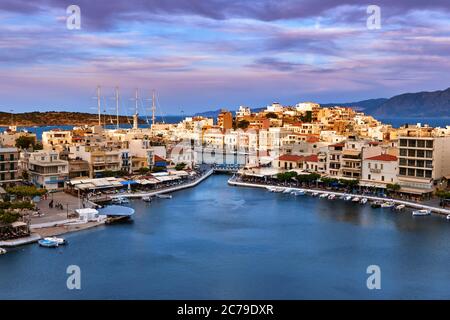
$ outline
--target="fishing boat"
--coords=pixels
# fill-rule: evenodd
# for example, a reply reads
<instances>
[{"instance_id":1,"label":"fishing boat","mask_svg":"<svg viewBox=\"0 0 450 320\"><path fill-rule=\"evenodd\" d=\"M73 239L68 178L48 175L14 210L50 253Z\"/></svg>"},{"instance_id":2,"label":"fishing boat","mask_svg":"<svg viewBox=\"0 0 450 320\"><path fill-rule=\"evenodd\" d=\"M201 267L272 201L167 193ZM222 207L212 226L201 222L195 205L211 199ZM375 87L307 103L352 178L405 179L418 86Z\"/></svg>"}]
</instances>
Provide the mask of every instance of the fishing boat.
<instances>
[{"instance_id":1,"label":"fishing boat","mask_svg":"<svg viewBox=\"0 0 450 320\"><path fill-rule=\"evenodd\" d=\"M59 245L65 245L69 243L63 238L53 237L47 237L43 239L51 242L55 242Z\"/></svg>"},{"instance_id":2,"label":"fishing boat","mask_svg":"<svg viewBox=\"0 0 450 320\"><path fill-rule=\"evenodd\" d=\"M403 205L399 205L395 207L395 210L400 211L404 210L406 207L406 206L402 204Z\"/></svg>"},{"instance_id":3,"label":"fishing boat","mask_svg":"<svg viewBox=\"0 0 450 320\"><path fill-rule=\"evenodd\" d=\"M152 200L150 196L143 196L141 199L145 202L151 202Z\"/></svg>"},{"instance_id":4,"label":"fishing boat","mask_svg":"<svg viewBox=\"0 0 450 320\"><path fill-rule=\"evenodd\" d=\"M382 203L378 201L375 201L371 203L371 207L374 208L381 208Z\"/></svg>"},{"instance_id":5,"label":"fishing boat","mask_svg":"<svg viewBox=\"0 0 450 320\"><path fill-rule=\"evenodd\" d=\"M44 247L51 248L55 248L59 246L58 242L44 239L42 239L38 241L39 246Z\"/></svg>"},{"instance_id":6,"label":"fishing boat","mask_svg":"<svg viewBox=\"0 0 450 320\"><path fill-rule=\"evenodd\" d=\"M391 208L395 207L395 203L391 202L384 202L386 203L382 203L381 206L383 208Z\"/></svg>"},{"instance_id":7,"label":"fishing boat","mask_svg":"<svg viewBox=\"0 0 450 320\"><path fill-rule=\"evenodd\" d=\"M328 198L329 194L325 193L323 194L322 194L318 197L321 198Z\"/></svg>"},{"instance_id":8,"label":"fishing boat","mask_svg":"<svg viewBox=\"0 0 450 320\"><path fill-rule=\"evenodd\" d=\"M291 194L297 196L302 196L306 195L306 192L303 190L294 190L296 191L292 191Z\"/></svg>"},{"instance_id":9,"label":"fishing boat","mask_svg":"<svg viewBox=\"0 0 450 320\"><path fill-rule=\"evenodd\" d=\"M431 210L423 209L421 210L417 210L413 211L412 215L415 216L427 216L431 215Z\"/></svg>"},{"instance_id":10,"label":"fishing boat","mask_svg":"<svg viewBox=\"0 0 450 320\"><path fill-rule=\"evenodd\" d=\"M348 195L349 196L345 196L344 199L345 201L349 201L352 200L352 196Z\"/></svg>"},{"instance_id":11,"label":"fishing boat","mask_svg":"<svg viewBox=\"0 0 450 320\"><path fill-rule=\"evenodd\" d=\"M1 248L0 249L0 255L3 255L7 253L7 251L5 249Z\"/></svg>"},{"instance_id":12,"label":"fishing boat","mask_svg":"<svg viewBox=\"0 0 450 320\"><path fill-rule=\"evenodd\" d=\"M361 200L362 199L358 197L354 197L352 200L352 202L360 202Z\"/></svg>"},{"instance_id":13,"label":"fishing boat","mask_svg":"<svg viewBox=\"0 0 450 320\"><path fill-rule=\"evenodd\" d=\"M155 196L161 199L172 199L172 195L158 194Z\"/></svg>"},{"instance_id":14,"label":"fishing boat","mask_svg":"<svg viewBox=\"0 0 450 320\"><path fill-rule=\"evenodd\" d=\"M332 194L328 196L329 201L330 200L334 200L336 197L336 195L334 194Z\"/></svg>"},{"instance_id":15,"label":"fishing boat","mask_svg":"<svg viewBox=\"0 0 450 320\"><path fill-rule=\"evenodd\" d=\"M362 198L360 202L362 204L366 204L368 201L368 199L366 198Z\"/></svg>"}]
</instances>

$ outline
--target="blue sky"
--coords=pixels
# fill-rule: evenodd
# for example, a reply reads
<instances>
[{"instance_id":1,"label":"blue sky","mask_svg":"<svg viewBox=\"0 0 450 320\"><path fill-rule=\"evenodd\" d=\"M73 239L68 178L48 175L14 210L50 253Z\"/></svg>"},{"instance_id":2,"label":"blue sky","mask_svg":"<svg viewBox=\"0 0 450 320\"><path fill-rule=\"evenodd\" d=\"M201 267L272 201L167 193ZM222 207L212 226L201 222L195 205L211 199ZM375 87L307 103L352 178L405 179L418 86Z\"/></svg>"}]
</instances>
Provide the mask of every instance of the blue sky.
<instances>
[{"instance_id":1,"label":"blue sky","mask_svg":"<svg viewBox=\"0 0 450 320\"><path fill-rule=\"evenodd\" d=\"M102 85L106 110L112 112L114 86L120 86L122 96L122 114L130 113L133 103L131 98L137 86L143 98L148 99L153 88L158 91L160 104L164 114L190 113L221 108L235 109L240 105L260 107L277 101L287 105L303 101L332 102L346 102L372 98L387 97L406 92L445 89L450 86L449 60L450 48L450 5L447 1L393 1L381 0L376 3L381 9L381 30L369 30L366 26L368 4L362 1L262 0L146 0L125 1L1 0L0 6L0 111L66 110L95 112L95 91L97 85ZM67 30L66 25L66 7L75 3L81 7L81 30Z\"/></svg>"}]
</instances>

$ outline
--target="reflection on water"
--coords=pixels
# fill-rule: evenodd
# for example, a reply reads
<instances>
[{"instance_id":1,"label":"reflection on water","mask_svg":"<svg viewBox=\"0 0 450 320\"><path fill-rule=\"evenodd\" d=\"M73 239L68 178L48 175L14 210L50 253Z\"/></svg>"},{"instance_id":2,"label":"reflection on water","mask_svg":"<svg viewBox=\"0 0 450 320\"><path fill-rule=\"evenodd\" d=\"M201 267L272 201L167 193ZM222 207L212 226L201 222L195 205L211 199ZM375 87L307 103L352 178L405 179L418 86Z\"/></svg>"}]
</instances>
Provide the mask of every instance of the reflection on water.
<instances>
[{"instance_id":1,"label":"reflection on water","mask_svg":"<svg viewBox=\"0 0 450 320\"><path fill-rule=\"evenodd\" d=\"M227 176L213 176L195 188L177 192L171 200L157 199L149 204L135 199L129 204L136 209L134 223L109 226L68 235L69 246L48 251L35 245L15 249L0 258L0 298L115 299L305 299L318 298L331 299L450 298L450 289L446 282L450 274L447 264L450 259L450 224L443 218L438 216L415 218L407 211L401 213L342 201L271 193L261 189L231 187L226 184ZM68 291L65 286L66 268L70 264L79 265L83 275L81 292ZM366 287L366 267L373 264L380 265L382 272L382 291L369 291Z\"/></svg>"}]
</instances>

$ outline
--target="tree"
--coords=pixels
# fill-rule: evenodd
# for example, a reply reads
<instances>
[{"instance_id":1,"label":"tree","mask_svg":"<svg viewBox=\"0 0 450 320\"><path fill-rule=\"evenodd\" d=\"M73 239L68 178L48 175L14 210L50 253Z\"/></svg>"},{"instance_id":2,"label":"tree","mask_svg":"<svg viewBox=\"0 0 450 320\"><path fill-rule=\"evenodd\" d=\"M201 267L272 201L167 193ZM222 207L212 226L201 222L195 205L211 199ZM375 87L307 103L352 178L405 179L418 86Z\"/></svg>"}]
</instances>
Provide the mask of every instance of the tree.
<instances>
[{"instance_id":1,"label":"tree","mask_svg":"<svg viewBox=\"0 0 450 320\"><path fill-rule=\"evenodd\" d=\"M237 127L237 128L241 129L245 129L244 130L248 128L250 124L250 122L246 120L242 120L238 122Z\"/></svg>"},{"instance_id":2,"label":"tree","mask_svg":"<svg viewBox=\"0 0 450 320\"><path fill-rule=\"evenodd\" d=\"M450 192L448 191L443 190L440 190L436 191L436 196L442 199L450 199Z\"/></svg>"},{"instance_id":3,"label":"tree","mask_svg":"<svg viewBox=\"0 0 450 320\"><path fill-rule=\"evenodd\" d=\"M139 174L143 175L147 174L150 170L148 167L141 167L139 170Z\"/></svg>"},{"instance_id":4,"label":"tree","mask_svg":"<svg viewBox=\"0 0 450 320\"><path fill-rule=\"evenodd\" d=\"M30 197L41 196L47 193L47 190L33 186L13 186L15 187L10 187L6 189L7 192L11 194L15 195L19 197Z\"/></svg>"},{"instance_id":5,"label":"tree","mask_svg":"<svg viewBox=\"0 0 450 320\"><path fill-rule=\"evenodd\" d=\"M166 171L166 168L164 167L155 166L152 168L152 172L155 173L162 172Z\"/></svg>"},{"instance_id":6,"label":"tree","mask_svg":"<svg viewBox=\"0 0 450 320\"><path fill-rule=\"evenodd\" d=\"M31 147L34 149L36 145L36 141L34 137L28 136L20 136L20 137L16 139L15 144L16 147L20 149L27 149Z\"/></svg>"},{"instance_id":7,"label":"tree","mask_svg":"<svg viewBox=\"0 0 450 320\"><path fill-rule=\"evenodd\" d=\"M179 171L184 170L187 165L186 163L182 162L183 163L179 163L175 166L175 170Z\"/></svg>"},{"instance_id":8,"label":"tree","mask_svg":"<svg viewBox=\"0 0 450 320\"><path fill-rule=\"evenodd\" d=\"M2 211L1 209L0 214L0 221L6 224L10 224L17 221L20 218L20 214L18 213L6 211Z\"/></svg>"},{"instance_id":9,"label":"tree","mask_svg":"<svg viewBox=\"0 0 450 320\"><path fill-rule=\"evenodd\" d=\"M266 118L269 119L278 119L278 115L277 114L273 112L270 112L266 114Z\"/></svg>"},{"instance_id":10,"label":"tree","mask_svg":"<svg viewBox=\"0 0 450 320\"><path fill-rule=\"evenodd\" d=\"M402 187L398 184L396 183L394 184L389 184L386 186L387 190L395 192L399 191L401 188Z\"/></svg>"}]
</instances>

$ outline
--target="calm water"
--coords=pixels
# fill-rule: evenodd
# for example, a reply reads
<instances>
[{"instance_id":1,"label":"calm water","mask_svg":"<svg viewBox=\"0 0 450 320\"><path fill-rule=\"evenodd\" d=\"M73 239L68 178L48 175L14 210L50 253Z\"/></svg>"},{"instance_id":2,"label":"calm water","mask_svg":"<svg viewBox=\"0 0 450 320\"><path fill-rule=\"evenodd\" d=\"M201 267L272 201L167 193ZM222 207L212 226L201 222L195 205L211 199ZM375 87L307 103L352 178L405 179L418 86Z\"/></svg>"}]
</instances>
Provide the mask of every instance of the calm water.
<instances>
[{"instance_id":1,"label":"calm water","mask_svg":"<svg viewBox=\"0 0 450 320\"><path fill-rule=\"evenodd\" d=\"M68 235L69 246L56 249L46 249L33 245L20 248L0 257L0 298L65 299L121 298L128 299L307 299L313 298L336 299L425 298L450 298L450 267L450 224L442 217L413 218L409 213L398 214L389 210L375 209L338 200L334 201L270 193L264 190L226 186L227 176L213 176L196 188L175 193L172 200L159 199L148 205L137 199L131 205L137 210L133 223L98 228ZM66 289L66 269L68 265L79 265L82 272L82 291L70 291ZM382 269L382 290L374 292L366 288L366 268L374 263Z\"/></svg>"}]
</instances>

